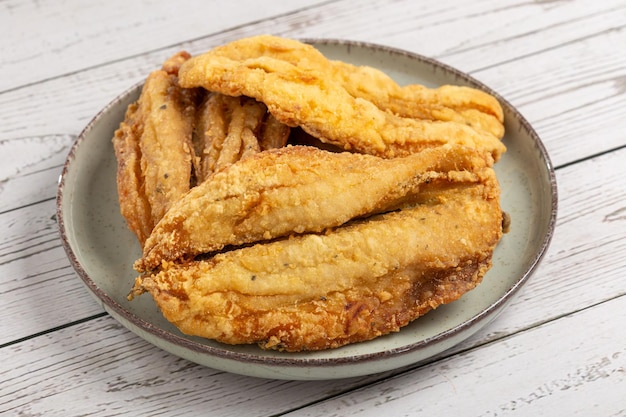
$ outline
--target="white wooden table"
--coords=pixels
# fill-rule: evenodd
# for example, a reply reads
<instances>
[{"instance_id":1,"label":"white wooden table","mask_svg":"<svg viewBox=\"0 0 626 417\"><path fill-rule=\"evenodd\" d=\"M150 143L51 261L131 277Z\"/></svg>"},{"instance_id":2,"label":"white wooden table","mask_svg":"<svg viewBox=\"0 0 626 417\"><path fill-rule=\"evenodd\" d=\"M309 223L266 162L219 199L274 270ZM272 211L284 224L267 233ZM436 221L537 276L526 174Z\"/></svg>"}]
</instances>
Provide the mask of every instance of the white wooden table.
<instances>
[{"instance_id":1,"label":"white wooden table","mask_svg":"<svg viewBox=\"0 0 626 417\"><path fill-rule=\"evenodd\" d=\"M626 0L521 1L401 0L358 1L345 0L270 2L244 1L145 1L109 0L105 2L0 0L0 380L0 415L105 415L334 416L473 415L496 416L626 416ZM184 48L195 54L235 38L262 33L293 37L341 38L383 44L433 57L481 80L516 106L540 134L556 168L559 191L559 211L556 232L544 261L513 302L499 318L465 342L428 363L383 374L344 380L307 382L266 380L219 372L170 355L133 335L105 313L89 294L67 260L59 240L55 216L55 195L58 176L70 146L87 122L114 97L138 81L173 52Z\"/></svg>"}]
</instances>

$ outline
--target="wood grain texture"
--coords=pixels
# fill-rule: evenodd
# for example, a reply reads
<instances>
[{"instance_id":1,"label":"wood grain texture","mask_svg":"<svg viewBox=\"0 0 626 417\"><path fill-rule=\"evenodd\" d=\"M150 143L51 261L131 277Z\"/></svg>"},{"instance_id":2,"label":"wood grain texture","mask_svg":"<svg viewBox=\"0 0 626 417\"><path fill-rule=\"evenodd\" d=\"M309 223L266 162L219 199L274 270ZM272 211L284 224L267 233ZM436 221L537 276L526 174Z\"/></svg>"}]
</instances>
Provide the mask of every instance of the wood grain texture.
<instances>
[{"instance_id":1,"label":"wood grain texture","mask_svg":"<svg viewBox=\"0 0 626 417\"><path fill-rule=\"evenodd\" d=\"M619 47L626 44L626 4L623 0L521 1L482 0L470 3L451 0L423 3L409 0L329 1L300 0L288 3L228 2L166 1L89 3L72 0L53 2L0 0L0 107L0 312L0 415L218 415L222 416L309 415L365 416L392 415L625 415L626 340L622 331L626 301L626 135L626 56ZM237 38L263 33L295 37L345 38L388 45L437 58L478 78L520 109L539 133L556 165L560 199L556 233L542 264L506 310L494 322L464 342L423 364L378 375L341 381L301 382L271 381L228 374L195 365L153 347L119 325L92 299L70 266L59 242L54 214L57 180L70 145L90 119L116 96L140 80L168 56L182 48L197 53Z\"/></svg>"},{"instance_id":2,"label":"wood grain texture","mask_svg":"<svg viewBox=\"0 0 626 417\"><path fill-rule=\"evenodd\" d=\"M51 199L0 214L0 293L0 303L4 315L13 319L0 320L0 345L102 312L101 308L90 296L70 265L59 241L55 215L55 200Z\"/></svg>"},{"instance_id":3,"label":"wood grain texture","mask_svg":"<svg viewBox=\"0 0 626 417\"><path fill-rule=\"evenodd\" d=\"M626 42L626 26L617 30L566 44L561 47L518 59L514 62L479 72L492 80L490 73L497 72L499 77L491 86L520 110L531 122L545 143L556 166L580 159L581 154L592 155L625 145L625 139L620 127L623 116L622 110L626 104L626 54L615 54L614 45Z\"/></svg>"},{"instance_id":4,"label":"wood grain texture","mask_svg":"<svg viewBox=\"0 0 626 417\"><path fill-rule=\"evenodd\" d=\"M136 55L233 27L310 7L322 2L313 0L294 0L287 2L260 2L252 0L240 0L234 4L227 0L218 0L210 2L195 0L181 0L174 2L154 1L130 2L122 0L110 0L106 2L84 2L73 0L56 1L43 5L37 1L6 0L0 3L0 24L4 34L0 43L0 92Z\"/></svg>"},{"instance_id":5,"label":"wood grain texture","mask_svg":"<svg viewBox=\"0 0 626 417\"><path fill-rule=\"evenodd\" d=\"M14 138L0 141L0 153L4 158L0 170L0 213L43 201L55 197L58 178L70 148L76 137L72 135L45 135L47 136Z\"/></svg>"},{"instance_id":6,"label":"wood grain texture","mask_svg":"<svg viewBox=\"0 0 626 417\"><path fill-rule=\"evenodd\" d=\"M471 350L405 374L354 391L340 397L285 415L290 416L378 416L382 413L397 416L424 415L466 415L497 416L515 415L536 416L566 415L571 416L624 416L626 408L622 391L614 389L626 385L626 333L615 331L626 319L626 297L620 297L561 319L563 324L553 322L539 326L510 338L506 338L481 349ZM583 328L585 332L572 332L567 323Z\"/></svg>"},{"instance_id":7,"label":"wood grain texture","mask_svg":"<svg viewBox=\"0 0 626 417\"><path fill-rule=\"evenodd\" d=\"M154 415L165 409L173 416L206 415L207 409L211 415L228 416L264 416L295 408L322 398L326 398L363 384L372 377L338 381L300 382L273 381L218 372L173 356L143 341L107 316L90 322L77 325L5 348L11 356L29 360L10 363L0 363L0 378L4 382L0 387L0 413L7 412L25 415L36 415L40 413L69 417L87 414L99 416L122 415Z\"/></svg>"},{"instance_id":8,"label":"wood grain texture","mask_svg":"<svg viewBox=\"0 0 626 417\"><path fill-rule=\"evenodd\" d=\"M30 136L43 136L59 132L77 134L96 113L117 95L141 80L168 56L183 48L197 54L217 45L240 37L269 32L287 36L338 37L385 44L436 57L438 53L428 48L448 51L442 60L470 73L497 91L520 110L536 128L546 144L555 164L559 165L580 159L587 155L616 148L624 143L619 124L626 97L623 93L626 76L626 56L614 53L613 45L626 43L624 27L602 32L596 21L600 17L590 11L598 7L595 1L578 1L575 7L564 8L567 2L556 2L549 10L553 20L545 33L534 26L525 28L532 34L544 34L519 36L520 26L533 25L534 19L521 19L515 12L531 7L521 15L543 15L545 5L521 3L501 10L489 2L478 3L470 9L457 10L455 16L441 17L445 3L422 16L435 20L419 24L409 18L418 10L408 2L400 2L398 8L388 10L378 2L367 3L355 10L351 2L337 2L235 28L139 55L58 77L0 95L0 139ZM453 39L460 44L476 25L476 18L493 19L494 13L500 22L499 38L485 43L480 47L497 58L503 50L509 51L507 59L497 65L481 66L481 56L473 57L470 65L468 56L455 62L455 54L474 48L466 43L464 50L447 45ZM571 30L574 23L584 28L596 26L596 31L580 39ZM610 22L626 10L607 3L605 15L612 16ZM545 48L545 37L561 39L560 47ZM394 41L396 36L417 41L408 46ZM598 115L598 124L588 124L588 114ZM447 36L431 36L428 31L437 29ZM394 28L394 35L377 33L383 27L387 32ZM462 20L460 13L471 15L470 21ZM381 22L375 28L371 24L372 19ZM327 27L334 27L336 32L331 36ZM31 121L26 127L23 122L25 118ZM348 14L350 25L344 22Z\"/></svg>"}]
</instances>

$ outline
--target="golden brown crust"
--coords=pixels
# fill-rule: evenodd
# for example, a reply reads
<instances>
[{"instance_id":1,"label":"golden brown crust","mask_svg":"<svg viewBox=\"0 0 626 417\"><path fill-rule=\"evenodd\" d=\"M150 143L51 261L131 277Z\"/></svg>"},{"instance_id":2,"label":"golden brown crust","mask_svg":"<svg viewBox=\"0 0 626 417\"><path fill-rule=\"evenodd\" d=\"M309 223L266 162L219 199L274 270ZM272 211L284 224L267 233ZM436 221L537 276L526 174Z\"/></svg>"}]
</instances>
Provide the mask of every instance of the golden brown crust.
<instances>
[{"instance_id":1,"label":"golden brown crust","mask_svg":"<svg viewBox=\"0 0 626 417\"><path fill-rule=\"evenodd\" d=\"M491 254L501 235L502 215L499 206L497 182L491 169L475 184L427 192L421 204L349 223L324 234L308 234L223 252L209 259L180 264L164 263L161 272L139 278L132 293L150 292L168 320L176 324L183 332L229 343L259 343L265 347L295 351L327 348L369 339L398 329L432 308L455 299L478 283L490 265Z\"/></svg>"},{"instance_id":2,"label":"golden brown crust","mask_svg":"<svg viewBox=\"0 0 626 417\"><path fill-rule=\"evenodd\" d=\"M144 257L134 265L139 272L155 269L163 261L174 261L180 258L190 259L200 254L214 252L228 246L239 245L273 239L293 233L321 232L325 229L338 226L354 218L394 209L416 200L425 187L431 189L458 184L477 182L490 162L484 155L472 149L456 146L446 146L426 150L418 154L392 160L352 153L332 153L314 148L299 146L264 152L218 172L178 201L157 225L144 246Z\"/></svg>"},{"instance_id":3,"label":"golden brown crust","mask_svg":"<svg viewBox=\"0 0 626 417\"><path fill-rule=\"evenodd\" d=\"M237 40L226 45L215 48L210 52L214 55L226 57L236 61L262 57L270 57L274 59L287 62L304 70L318 72L339 82L352 96L362 98L372 102L382 109L391 111L399 116L429 120L452 121L470 125L476 129L485 131L501 139L504 133L502 106L492 95L473 88L453 85L446 85L436 88L427 88L421 85L409 85L401 87L387 75L379 70L368 66L356 66L345 62L327 59L314 47L294 40L267 35L261 35Z\"/></svg>"},{"instance_id":4,"label":"golden brown crust","mask_svg":"<svg viewBox=\"0 0 626 417\"><path fill-rule=\"evenodd\" d=\"M285 147L289 136L290 128L279 122L267 112L267 107L262 103L247 97L232 97L217 93L209 93L206 97L199 110L196 123L196 148L201 160L198 174L198 184L207 179L212 173L237 161L258 153L263 150Z\"/></svg>"},{"instance_id":5,"label":"golden brown crust","mask_svg":"<svg viewBox=\"0 0 626 417\"><path fill-rule=\"evenodd\" d=\"M139 110L144 116L144 128L139 142L142 156L142 170L144 185L144 190L151 207L151 215L155 223L159 221L167 211L169 207L190 189L192 170L192 135L195 110L192 91L179 88L175 77L162 71L155 71L147 78L139 105Z\"/></svg>"},{"instance_id":6,"label":"golden brown crust","mask_svg":"<svg viewBox=\"0 0 626 417\"><path fill-rule=\"evenodd\" d=\"M288 126L274 126L275 122L263 104L252 99L227 97L220 94L207 94L204 90L182 88L178 81L178 72L182 64L192 57L187 52L181 51L168 58L160 69L150 73L144 84L138 101L130 105L122 122L112 138L118 164L117 175L117 185L121 212L129 227L137 237L142 246L158 222L169 209L171 205L218 168L260 151L262 147L284 146L289 134ZM266 123L273 126L269 131L265 127ZM219 103L212 107L206 103Z\"/></svg>"},{"instance_id":7,"label":"golden brown crust","mask_svg":"<svg viewBox=\"0 0 626 417\"><path fill-rule=\"evenodd\" d=\"M118 186L122 213L144 247L144 256L135 264L140 273L128 298L149 292L166 318L185 333L232 344L255 343L263 348L293 351L329 349L374 338L396 331L437 306L456 300L479 283L491 265L492 253L508 223L499 206L500 189L492 166L504 151L501 107L493 96L468 87L447 86L431 89L417 85L401 87L380 71L329 60L310 46L292 40L263 36L239 40L194 58L181 51L148 77L139 102L131 105L113 140L118 161ZM298 146L286 147L291 125L308 134L291 139L327 150ZM180 187L158 182L176 171Z\"/></svg>"},{"instance_id":8,"label":"golden brown crust","mask_svg":"<svg viewBox=\"0 0 626 417\"><path fill-rule=\"evenodd\" d=\"M149 203L143 191L143 183L141 169L141 152L139 146L139 139L143 125L142 120L137 113L139 105L134 103L128 107L125 118L114 135L113 142L117 163L117 188L121 214L126 219L128 227L137 237L142 244L149 236L154 226Z\"/></svg>"},{"instance_id":9,"label":"golden brown crust","mask_svg":"<svg viewBox=\"0 0 626 417\"><path fill-rule=\"evenodd\" d=\"M452 143L470 146L490 152L496 161L506 149L499 139L503 132L501 124L501 108L495 99L487 94L472 89L457 87L447 87L426 94L425 88L411 87L400 88L389 78L372 69L358 69L355 76L349 73L354 68L343 64L333 64L312 48L294 41L264 36L234 42L193 58L183 65L180 75L182 84L187 87L201 87L233 96L244 95L255 98L267 105L270 112L281 122L290 126L298 126L321 140L349 150L388 157L402 156L445 143ZM446 106L444 98L457 89L466 97L453 106ZM383 94L376 94L366 84L372 80L384 87ZM481 120L473 120L477 115L485 115ZM291 58L297 53L299 58Z\"/></svg>"},{"instance_id":10,"label":"golden brown crust","mask_svg":"<svg viewBox=\"0 0 626 417\"><path fill-rule=\"evenodd\" d=\"M177 70L183 62L190 56L182 51L168 59L162 69L154 71L147 78L138 101L129 106L125 119L115 133L113 143L118 163L117 182L121 212L142 245L149 235L153 227L163 216L171 204L188 191L190 186L192 153L191 140L192 126L195 110L196 90L183 89L178 85Z\"/></svg>"}]
</instances>

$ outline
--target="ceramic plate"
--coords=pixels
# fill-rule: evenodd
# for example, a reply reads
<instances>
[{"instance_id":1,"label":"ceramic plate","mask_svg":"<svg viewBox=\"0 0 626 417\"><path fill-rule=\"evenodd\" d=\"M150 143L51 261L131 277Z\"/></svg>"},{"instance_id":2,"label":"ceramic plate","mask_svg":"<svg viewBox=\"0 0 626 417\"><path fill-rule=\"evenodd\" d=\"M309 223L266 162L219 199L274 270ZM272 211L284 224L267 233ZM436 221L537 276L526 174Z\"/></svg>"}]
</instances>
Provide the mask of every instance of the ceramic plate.
<instances>
[{"instance_id":1,"label":"ceramic plate","mask_svg":"<svg viewBox=\"0 0 626 417\"><path fill-rule=\"evenodd\" d=\"M64 247L73 266L86 285L107 312L130 330L156 346L191 361L217 369L252 376L283 379L327 379L351 377L387 371L422 361L447 349L467 338L494 319L534 270L549 244L554 227L556 211L556 186L554 172L544 147L535 132L519 112L495 93L467 75L428 58L382 46L335 40L310 41L329 58L380 68L401 84L417 83L432 87L444 84L466 85L486 90L498 97L504 107L506 134L503 140L509 149L496 166L502 190L502 206L512 217L511 233L506 234L495 251L492 268L478 287L455 302L441 307L420 318L397 333L366 342L326 351L299 354L264 351L254 346L232 346L184 335L164 319L148 294L129 302L125 299L135 277L132 264L140 255L140 247L120 216L116 188L116 164L111 138L123 117L127 106L138 98L141 86L135 86L118 97L98 114L82 132L70 152L60 180L58 195L58 220Z\"/></svg>"}]
</instances>

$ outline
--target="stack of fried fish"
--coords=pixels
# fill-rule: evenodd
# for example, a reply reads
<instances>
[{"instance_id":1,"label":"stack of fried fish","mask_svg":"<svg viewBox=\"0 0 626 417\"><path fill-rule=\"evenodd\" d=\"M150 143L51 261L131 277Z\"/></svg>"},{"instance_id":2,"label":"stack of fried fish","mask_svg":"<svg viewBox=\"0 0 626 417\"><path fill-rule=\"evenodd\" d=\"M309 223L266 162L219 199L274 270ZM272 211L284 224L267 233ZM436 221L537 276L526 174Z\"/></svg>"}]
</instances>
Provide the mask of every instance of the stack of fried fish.
<instances>
[{"instance_id":1,"label":"stack of fried fish","mask_svg":"<svg viewBox=\"0 0 626 417\"><path fill-rule=\"evenodd\" d=\"M138 101L130 105L113 141L118 164L117 181L121 212L143 248L143 256L134 264L138 274L129 299L149 291L165 317L185 333L232 344L257 344L264 348L288 351L321 350L367 340L396 331L432 309L455 300L478 284L491 265L493 252L504 231L499 189L493 166L506 149L501 140L504 133L502 108L493 96L473 88L446 85L435 89L417 85L400 86L378 69L329 60L309 44L271 36L258 36L235 41L193 58L184 51L173 56L147 78Z\"/></svg>"}]
</instances>

